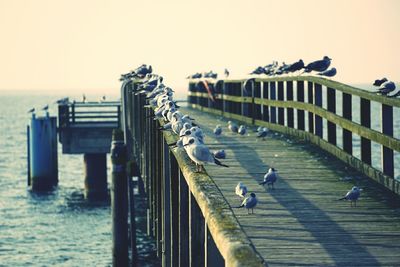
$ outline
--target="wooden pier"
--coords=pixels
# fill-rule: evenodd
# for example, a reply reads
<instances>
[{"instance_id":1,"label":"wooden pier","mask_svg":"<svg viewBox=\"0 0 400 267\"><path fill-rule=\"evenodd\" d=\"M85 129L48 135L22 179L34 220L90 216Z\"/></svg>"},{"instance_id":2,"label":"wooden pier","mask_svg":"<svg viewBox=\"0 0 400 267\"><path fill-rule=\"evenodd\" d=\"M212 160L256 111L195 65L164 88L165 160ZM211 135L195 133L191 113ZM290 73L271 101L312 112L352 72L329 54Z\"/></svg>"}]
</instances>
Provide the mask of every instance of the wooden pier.
<instances>
[{"instance_id":1,"label":"wooden pier","mask_svg":"<svg viewBox=\"0 0 400 267\"><path fill-rule=\"evenodd\" d=\"M312 77L288 77L251 81L241 80L207 81L214 91L216 100L211 99L199 80L190 80L189 93L189 108L180 110L191 115L206 133L206 143L212 150L225 149L228 158L224 162L230 167L206 166L206 173L195 173L195 167L184 151L167 146L177 140L177 135L157 130L164 123L150 118L153 111L143 106L147 103L144 96L134 94L139 80L122 87L122 100L123 126L130 165L139 165L142 193L148 204L148 234L155 238L158 254L163 266L387 266L397 266L400 261L400 220L399 181L394 179L394 166L393 153L399 151L400 141L393 136L393 107L400 108L400 101L379 96L328 80ZM248 215L246 210L232 208L239 205L240 201L234 193L234 188L239 181L245 183L249 190L257 195L259 202L254 214ZM249 126L249 135L245 136L229 133L226 126L222 137L214 138L212 131L216 124L226 125L228 119L238 121ZM370 107L370 101L378 101L382 106L382 133L370 128L371 120L365 113ZM280 175L274 190L259 185L269 166L278 169ZM354 184L363 189L357 208L351 207L349 202L339 200ZM371 166L371 140L383 146L382 161L383 171ZM352 97L359 97L361 110L360 124L352 121L351 110ZM259 125L266 126L272 130L265 141L257 140L252 129ZM354 134L361 137L361 160L353 154L354 146L351 138ZM336 132L340 125L343 137L341 144L337 144ZM341 91L343 103L336 102L336 91ZM336 108L339 103L344 111L340 115L336 114Z\"/></svg>"}]
</instances>

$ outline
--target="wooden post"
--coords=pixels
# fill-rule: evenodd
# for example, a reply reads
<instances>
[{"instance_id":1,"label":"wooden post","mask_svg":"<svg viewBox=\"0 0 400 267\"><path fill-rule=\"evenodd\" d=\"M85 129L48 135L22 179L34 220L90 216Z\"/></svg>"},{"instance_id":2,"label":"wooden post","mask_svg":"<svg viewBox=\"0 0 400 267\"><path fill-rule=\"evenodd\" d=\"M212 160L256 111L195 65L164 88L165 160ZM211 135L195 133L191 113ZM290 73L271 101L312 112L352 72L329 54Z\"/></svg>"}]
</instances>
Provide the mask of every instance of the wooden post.
<instances>
[{"instance_id":1,"label":"wooden post","mask_svg":"<svg viewBox=\"0 0 400 267\"><path fill-rule=\"evenodd\" d=\"M313 103L317 106L322 107L322 86L319 84L314 84L314 91L315 103ZM315 115L315 129L314 133L321 138L323 138L323 128L322 117L318 116L320 115Z\"/></svg>"},{"instance_id":2,"label":"wooden post","mask_svg":"<svg viewBox=\"0 0 400 267\"><path fill-rule=\"evenodd\" d=\"M292 108L287 108L287 126L291 128L294 128L294 109ZM287 101L293 101L293 81L287 81L286 84Z\"/></svg>"},{"instance_id":3,"label":"wooden post","mask_svg":"<svg viewBox=\"0 0 400 267\"><path fill-rule=\"evenodd\" d=\"M131 264L133 267L137 266L138 254L137 254L136 233L135 209L135 204L134 187L133 180L131 179L135 176L138 180L140 176L139 167L135 161L131 165L132 171L131 169L132 178L130 178L129 179L129 202L130 222L131 252L132 257Z\"/></svg>"},{"instance_id":4,"label":"wooden post","mask_svg":"<svg viewBox=\"0 0 400 267\"><path fill-rule=\"evenodd\" d=\"M297 109L297 129L305 131L305 114L304 110ZM304 81L297 81L297 101L300 102L304 102Z\"/></svg>"},{"instance_id":5,"label":"wooden post","mask_svg":"<svg viewBox=\"0 0 400 267\"><path fill-rule=\"evenodd\" d=\"M284 101L284 85L283 81L278 81L278 100L280 101ZM285 119L284 112L284 108L280 107L278 107L278 124L283 125L284 125Z\"/></svg>"},{"instance_id":6,"label":"wooden post","mask_svg":"<svg viewBox=\"0 0 400 267\"><path fill-rule=\"evenodd\" d=\"M188 186L184 177L181 171L179 171L179 254L179 267L185 267L189 266L189 208L189 200L191 196Z\"/></svg>"},{"instance_id":7,"label":"wooden post","mask_svg":"<svg viewBox=\"0 0 400 267\"><path fill-rule=\"evenodd\" d=\"M361 125L365 127L370 128L371 115L371 111L370 100L362 98L360 98L361 102L360 103L360 115ZM371 142L368 138L361 137L361 160L365 163L371 165Z\"/></svg>"},{"instance_id":8,"label":"wooden post","mask_svg":"<svg viewBox=\"0 0 400 267\"><path fill-rule=\"evenodd\" d=\"M162 197L163 199L162 190L162 173L163 165L162 137L160 131L156 130L156 167L155 171L156 173L155 177L156 181L156 219L156 233L158 253L158 257L161 258L163 254L163 244L162 246L163 238L163 229L162 231L163 225L163 204ZM157 128L160 126L157 122Z\"/></svg>"},{"instance_id":9,"label":"wooden post","mask_svg":"<svg viewBox=\"0 0 400 267\"><path fill-rule=\"evenodd\" d=\"M314 102L314 85L312 82L308 82L308 103L313 104ZM314 115L312 112L308 112L308 129L310 133L314 133Z\"/></svg>"},{"instance_id":10,"label":"wooden post","mask_svg":"<svg viewBox=\"0 0 400 267\"><path fill-rule=\"evenodd\" d=\"M270 83L269 81L270 95L270 99L272 100L276 100L276 83L272 81ZM270 108L270 122L272 123L276 123L276 107L272 106Z\"/></svg>"},{"instance_id":11,"label":"wooden post","mask_svg":"<svg viewBox=\"0 0 400 267\"><path fill-rule=\"evenodd\" d=\"M255 98L261 99L261 82L254 82L253 99L254 110L253 123L254 125L254 120L262 120L262 111L261 109L262 105L260 104L256 104L255 102Z\"/></svg>"},{"instance_id":12,"label":"wooden post","mask_svg":"<svg viewBox=\"0 0 400 267\"><path fill-rule=\"evenodd\" d=\"M30 158L30 127L31 126L27 125L27 186L31 186L31 175Z\"/></svg>"},{"instance_id":13,"label":"wooden post","mask_svg":"<svg viewBox=\"0 0 400 267\"><path fill-rule=\"evenodd\" d=\"M342 104L343 118L350 120L348 121L352 121L352 95L343 92L342 95ZM342 137L343 143L343 150L349 154L352 155L353 151L352 140L352 132L346 129L343 129Z\"/></svg>"},{"instance_id":14,"label":"wooden post","mask_svg":"<svg viewBox=\"0 0 400 267\"><path fill-rule=\"evenodd\" d=\"M171 266L179 266L179 185L180 187L179 180L179 166L174 155L170 151L170 172L171 170L170 179L170 196L171 200L170 211L170 219L171 243L170 241L171 249Z\"/></svg>"},{"instance_id":15,"label":"wooden post","mask_svg":"<svg viewBox=\"0 0 400 267\"><path fill-rule=\"evenodd\" d=\"M126 169L126 148L123 142L123 132L114 130L111 150L112 172L111 202L112 222L112 250L113 256L112 258L113 266L128 266L128 224L127 220L128 212L128 194L127 187L128 189Z\"/></svg>"},{"instance_id":16,"label":"wooden post","mask_svg":"<svg viewBox=\"0 0 400 267\"><path fill-rule=\"evenodd\" d=\"M162 228L162 262L163 266L169 266L171 262L171 240L170 209L171 211L170 202L170 167L169 148L161 134L162 141L161 139L162 145L162 174L161 178L162 182L161 192L162 196L162 223L163 221Z\"/></svg>"},{"instance_id":17,"label":"wooden post","mask_svg":"<svg viewBox=\"0 0 400 267\"><path fill-rule=\"evenodd\" d=\"M381 120L382 122L382 133L389 136L393 137L393 107L385 104L382 104ZM393 150L385 146L382 146L382 154L381 159L383 171L383 173L391 177L394 177L394 155Z\"/></svg>"},{"instance_id":18,"label":"wooden post","mask_svg":"<svg viewBox=\"0 0 400 267\"><path fill-rule=\"evenodd\" d=\"M190 254L189 261L189 267L199 267L204 266L204 255L205 257L204 248L204 219L201 213L201 211L193 195L190 192L189 205L189 245L190 249L189 250Z\"/></svg>"},{"instance_id":19,"label":"wooden post","mask_svg":"<svg viewBox=\"0 0 400 267\"><path fill-rule=\"evenodd\" d=\"M214 241L212 236L211 235L206 222L205 223L204 227L205 237L205 266L208 267L221 266L225 266L225 262Z\"/></svg>"},{"instance_id":20,"label":"wooden post","mask_svg":"<svg viewBox=\"0 0 400 267\"><path fill-rule=\"evenodd\" d=\"M262 120L269 122L270 121L269 110L269 106L263 104L262 106L263 112L263 116ZM267 82L263 82L263 96L262 94L263 99L269 99L269 83Z\"/></svg>"},{"instance_id":21,"label":"wooden post","mask_svg":"<svg viewBox=\"0 0 400 267\"><path fill-rule=\"evenodd\" d=\"M327 88L327 107L328 111L332 112L332 113L336 114L336 90L331 88ZM336 128L336 124L332 123L333 122L328 121L327 125L328 131L328 142L334 145L338 144L337 143Z\"/></svg>"}]
</instances>

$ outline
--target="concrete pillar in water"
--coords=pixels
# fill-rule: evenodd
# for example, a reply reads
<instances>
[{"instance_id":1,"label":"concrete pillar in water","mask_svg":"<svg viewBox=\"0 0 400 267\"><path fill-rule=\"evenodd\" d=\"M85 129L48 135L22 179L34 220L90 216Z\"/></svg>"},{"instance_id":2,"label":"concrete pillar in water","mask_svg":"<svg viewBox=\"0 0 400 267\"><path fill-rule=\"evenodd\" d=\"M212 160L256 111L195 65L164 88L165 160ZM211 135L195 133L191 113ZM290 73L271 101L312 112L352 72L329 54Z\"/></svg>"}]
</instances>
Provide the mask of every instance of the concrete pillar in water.
<instances>
[{"instance_id":1,"label":"concrete pillar in water","mask_svg":"<svg viewBox=\"0 0 400 267\"><path fill-rule=\"evenodd\" d=\"M30 161L28 173L30 174L30 180L28 184L30 184L33 191L47 191L53 189L58 183L58 170L57 147L57 122L56 117L51 117L47 116L43 117L38 117L32 116L29 129L29 161Z\"/></svg>"},{"instance_id":2,"label":"concrete pillar in water","mask_svg":"<svg viewBox=\"0 0 400 267\"><path fill-rule=\"evenodd\" d=\"M85 178L85 198L90 199L107 199L108 195L107 182L107 178L106 153L94 153L92 154L84 154Z\"/></svg>"}]
</instances>

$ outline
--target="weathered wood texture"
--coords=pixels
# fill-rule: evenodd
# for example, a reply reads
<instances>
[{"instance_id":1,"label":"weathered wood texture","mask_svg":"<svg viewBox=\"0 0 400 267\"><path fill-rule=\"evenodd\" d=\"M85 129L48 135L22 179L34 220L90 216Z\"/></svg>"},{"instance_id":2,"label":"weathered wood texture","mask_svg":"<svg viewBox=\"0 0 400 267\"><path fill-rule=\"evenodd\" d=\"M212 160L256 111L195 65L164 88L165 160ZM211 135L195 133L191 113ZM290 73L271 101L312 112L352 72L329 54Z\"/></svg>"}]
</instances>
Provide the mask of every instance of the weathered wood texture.
<instances>
[{"instance_id":1,"label":"weathered wood texture","mask_svg":"<svg viewBox=\"0 0 400 267\"><path fill-rule=\"evenodd\" d=\"M397 266L400 261L400 203L399 198L370 179L313 145L299 140L293 140L279 134L270 133L265 141L256 140L255 133L249 130L249 136L241 136L230 133L226 127L221 137L215 138L211 131L216 124L224 125L225 119L192 109L186 109L206 133L206 143L212 150L225 149L228 158L222 161L231 167L206 166L207 172L218 186L225 198L232 207L240 205L240 201L233 191L239 181L243 181L250 191L256 193L259 203L253 215L248 215L245 209L233 209L241 226L257 250L270 266ZM336 200L347 192L355 184L363 189L357 208L351 208L350 203ZM274 167L279 170L279 177L274 190L265 188L258 184L269 167Z\"/></svg>"}]
</instances>

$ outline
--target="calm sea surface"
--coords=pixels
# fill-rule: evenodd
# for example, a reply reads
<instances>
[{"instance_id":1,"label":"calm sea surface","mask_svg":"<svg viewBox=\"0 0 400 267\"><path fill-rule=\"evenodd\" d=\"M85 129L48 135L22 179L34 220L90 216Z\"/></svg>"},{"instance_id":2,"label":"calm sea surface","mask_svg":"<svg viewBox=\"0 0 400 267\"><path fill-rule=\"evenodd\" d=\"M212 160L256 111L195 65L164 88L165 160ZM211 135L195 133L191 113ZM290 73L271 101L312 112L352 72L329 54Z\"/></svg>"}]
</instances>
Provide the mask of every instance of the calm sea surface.
<instances>
[{"instance_id":1,"label":"calm sea surface","mask_svg":"<svg viewBox=\"0 0 400 267\"><path fill-rule=\"evenodd\" d=\"M84 200L83 193L84 179L82 155L63 155L59 145L59 188L50 194L36 194L27 190L26 126L30 117L27 111L32 107L39 109L45 105L50 103L50 115L56 115L56 106L55 102L61 96L6 94L0 92L0 261L0 266L111 266L111 220L109 203L91 203ZM153 266L154 257L151 253L154 249L153 244L146 239L140 230L138 236L138 249L141 254L142 265ZM108 179L110 182L110 162L108 162ZM96 96L88 96L88 100L98 100Z\"/></svg>"},{"instance_id":2,"label":"calm sea surface","mask_svg":"<svg viewBox=\"0 0 400 267\"><path fill-rule=\"evenodd\" d=\"M29 121L29 115L26 111L33 107L39 109L45 105L50 103L50 115L56 115L56 106L55 101L61 97L40 94L32 95L26 95L0 92L0 262L0 266L109 266L111 262L111 223L109 203L89 203L83 199L83 155L63 155L59 150L59 185L57 190L51 193L38 195L27 190L26 179L27 173L26 160L26 126ZM151 243L145 240L144 234L138 233L139 252L142 256L143 263L147 261L146 257L155 259L151 253L154 249ZM380 146L373 143L373 165L380 169ZM400 110L395 107L395 137L400 138ZM395 175L399 180L400 170L400 154L395 152ZM356 121L359 116L358 105L359 101L354 97L353 115ZM380 106L372 104L373 117L380 117ZM358 155L359 139L354 138L354 155ZM372 128L379 130L379 123L373 123ZM88 100L97 100L98 96L88 96ZM338 146L342 130L338 129ZM337 106L338 114L341 114L341 108ZM110 170L110 162L107 169ZM185 97L181 94L180 99Z\"/></svg>"}]
</instances>

